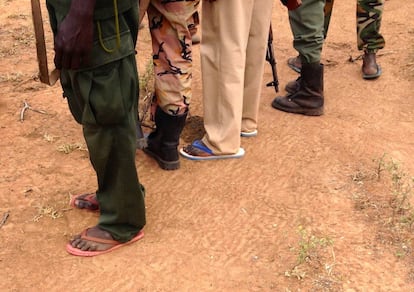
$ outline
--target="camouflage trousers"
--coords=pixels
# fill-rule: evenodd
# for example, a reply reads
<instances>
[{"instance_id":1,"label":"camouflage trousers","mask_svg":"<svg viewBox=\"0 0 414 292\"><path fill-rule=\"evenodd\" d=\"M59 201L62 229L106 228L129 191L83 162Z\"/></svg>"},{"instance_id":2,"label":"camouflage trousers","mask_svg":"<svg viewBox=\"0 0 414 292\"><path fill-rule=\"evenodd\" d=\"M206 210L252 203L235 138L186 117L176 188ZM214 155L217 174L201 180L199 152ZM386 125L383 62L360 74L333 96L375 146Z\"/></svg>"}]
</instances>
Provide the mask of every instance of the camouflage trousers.
<instances>
[{"instance_id":1,"label":"camouflage trousers","mask_svg":"<svg viewBox=\"0 0 414 292\"><path fill-rule=\"evenodd\" d=\"M177 115L186 111L190 103L192 95L192 40L189 26L193 20L193 14L197 11L200 0L189 0L185 1L167 0L151 0L150 5L147 11L152 42L153 56L155 92L152 109L153 115L157 106L170 115Z\"/></svg>"},{"instance_id":2,"label":"camouflage trousers","mask_svg":"<svg viewBox=\"0 0 414 292\"><path fill-rule=\"evenodd\" d=\"M385 0L357 0L356 15L357 45L358 49L370 52L376 52L385 46L385 41L380 31L383 9ZM326 0L324 12L325 12L324 34L326 39L333 7L334 0Z\"/></svg>"}]
</instances>

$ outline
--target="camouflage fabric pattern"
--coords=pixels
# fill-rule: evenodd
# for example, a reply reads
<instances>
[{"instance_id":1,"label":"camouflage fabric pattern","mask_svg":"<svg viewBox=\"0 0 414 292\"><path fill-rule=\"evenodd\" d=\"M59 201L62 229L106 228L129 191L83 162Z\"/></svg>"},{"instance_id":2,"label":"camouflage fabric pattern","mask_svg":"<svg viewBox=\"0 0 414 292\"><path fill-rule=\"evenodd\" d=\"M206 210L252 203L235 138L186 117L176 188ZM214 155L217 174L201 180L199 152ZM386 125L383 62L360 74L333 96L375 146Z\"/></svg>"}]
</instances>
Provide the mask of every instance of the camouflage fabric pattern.
<instances>
[{"instance_id":1,"label":"camouflage fabric pattern","mask_svg":"<svg viewBox=\"0 0 414 292\"><path fill-rule=\"evenodd\" d=\"M155 96L152 108L153 115L157 106L161 107L164 111L172 115L176 115L181 114L186 111L190 103L192 92L191 88L192 76L192 45L191 34L188 27L193 20L193 14L197 11L200 0L151 0L150 5L147 11L152 42L154 71L155 77Z\"/></svg>"},{"instance_id":2,"label":"camouflage fabric pattern","mask_svg":"<svg viewBox=\"0 0 414 292\"><path fill-rule=\"evenodd\" d=\"M380 31L384 2L386 0L358 0L357 7L357 44L359 50L364 50L368 52L375 52L384 47L385 41L383 37L379 31Z\"/></svg>"},{"instance_id":3,"label":"camouflage fabric pattern","mask_svg":"<svg viewBox=\"0 0 414 292\"><path fill-rule=\"evenodd\" d=\"M376 52L385 46L385 41L380 31L383 9L385 0L357 0L356 15L357 45L358 49L370 52ZM333 7L334 0L326 0L324 12L325 12L325 22L324 27L325 29L324 34L326 39Z\"/></svg>"}]
</instances>

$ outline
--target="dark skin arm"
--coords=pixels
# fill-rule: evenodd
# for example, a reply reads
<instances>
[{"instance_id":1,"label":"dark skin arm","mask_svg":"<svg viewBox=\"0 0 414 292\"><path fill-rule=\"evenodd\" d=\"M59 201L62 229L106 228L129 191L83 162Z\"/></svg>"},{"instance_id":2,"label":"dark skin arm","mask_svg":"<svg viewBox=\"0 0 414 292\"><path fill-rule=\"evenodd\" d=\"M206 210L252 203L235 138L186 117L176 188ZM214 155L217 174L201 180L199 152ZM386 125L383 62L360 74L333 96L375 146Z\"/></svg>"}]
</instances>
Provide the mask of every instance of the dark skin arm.
<instances>
[{"instance_id":1,"label":"dark skin arm","mask_svg":"<svg viewBox=\"0 0 414 292\"><path fill-rule=\"evenodd\" d=\"M300 0L282 0L282 2L288 9L289 10L294 10L299 7L302 3L302 1Z\"/></svg>"},{"instance_id":2,"label":"dark skin arm","mask_svg":"<svg viewBox=\"0 0 414 292\"><path fill-rule=\"evenodd\" d=\"M92 49L93 41L93 17L96 1L97 0L72 0L71 6L69 12L58 28L54 43L55 57L54 62L57 69L79 69L82 64L87 64L89 61L90 53Z\"/></svg>"}]
</instances>

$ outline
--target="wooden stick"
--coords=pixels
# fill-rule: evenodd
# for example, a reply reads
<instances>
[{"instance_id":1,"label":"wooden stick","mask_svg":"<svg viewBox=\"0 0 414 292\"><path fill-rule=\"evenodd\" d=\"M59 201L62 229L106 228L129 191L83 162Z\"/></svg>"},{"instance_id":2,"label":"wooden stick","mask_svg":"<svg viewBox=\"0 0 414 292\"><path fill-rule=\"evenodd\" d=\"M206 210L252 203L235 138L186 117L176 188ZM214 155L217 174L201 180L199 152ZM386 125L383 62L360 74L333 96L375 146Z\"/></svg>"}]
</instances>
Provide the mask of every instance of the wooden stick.
<instances>
[{"instance_id":1,"label":"wooden stick","mask_svg":"<svg viewBox=\"0 0 414 292\"><path fill-rule=\"evenodd\" d=\"M8 211L3 215L2 221L1 219L0 224L0 228L5 224L9 216L10 215Z\"/></svg>"}]
</instances>

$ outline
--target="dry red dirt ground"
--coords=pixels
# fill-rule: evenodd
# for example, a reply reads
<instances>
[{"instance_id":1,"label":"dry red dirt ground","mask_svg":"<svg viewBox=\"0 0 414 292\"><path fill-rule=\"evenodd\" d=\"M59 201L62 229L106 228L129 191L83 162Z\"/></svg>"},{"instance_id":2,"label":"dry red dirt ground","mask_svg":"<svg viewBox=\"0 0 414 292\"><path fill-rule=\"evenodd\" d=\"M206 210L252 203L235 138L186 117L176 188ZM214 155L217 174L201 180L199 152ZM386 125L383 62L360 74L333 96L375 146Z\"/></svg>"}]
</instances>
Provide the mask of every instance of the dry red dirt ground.
<instances>
[{"instance_id":1,"label":"dry red dirt ground","mask_svg":"<svg viewBox=\"0 0 414 292\"><path fill-rule=\"evenodd\" d=\"M355 1L337 1L323 55L325 67L325 115L320 117L298 116L277 111L269 106L276 93L264 85L271 80L270 66L265 68L258 137L241 139L247 155L239 160L195 162L182 159L182 169L172 172L163 171L141 151L137 151L136 160L140 179L147 189L147 223L144 240L108 254L93 258L79 258L68 254L63 247L71 236L96 223L97 214L73 209L68 206L69 195L96 189L96 183L79 126L71 117L59 85L49 87L38 82L35 44L29 1L0 0L0 134L0 291L414 291L413 221L414 213L410 178L414 173L414 34L414 1L386 0L382 31L388 44L378 57L384 74L376 81L365 81L361 77L355 33ZM295 55L285 8L276 0L273 15L274 41L281 87L298 76L286 66L287 58ZM194 50L194 96L189 119L181 141L182 146L201 134L202 102L199 63L199 50L197 46ZM137 57L141 74L145 73L150 54L148 28L141 29ZM51 47L51 38L45 10L46 36ZM22 115L24 102L31 106Z\"/></svg>"}]
</instances>

